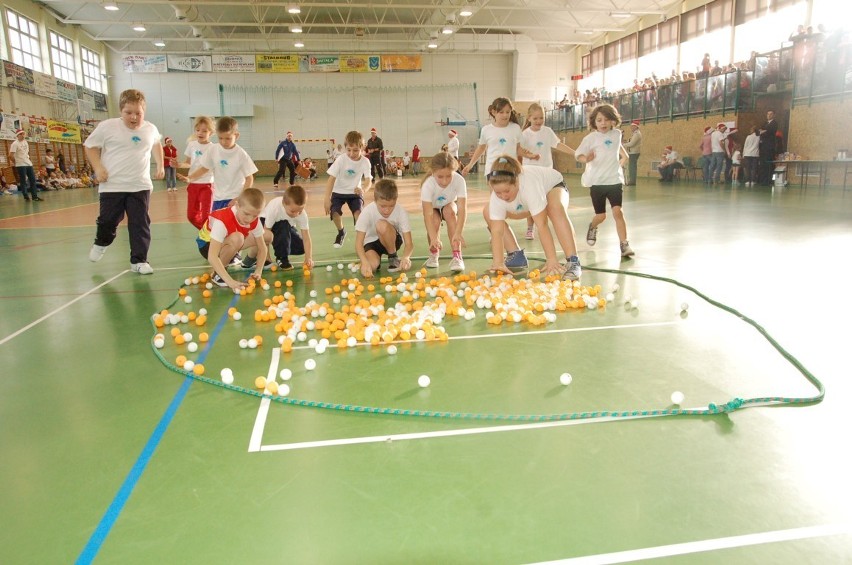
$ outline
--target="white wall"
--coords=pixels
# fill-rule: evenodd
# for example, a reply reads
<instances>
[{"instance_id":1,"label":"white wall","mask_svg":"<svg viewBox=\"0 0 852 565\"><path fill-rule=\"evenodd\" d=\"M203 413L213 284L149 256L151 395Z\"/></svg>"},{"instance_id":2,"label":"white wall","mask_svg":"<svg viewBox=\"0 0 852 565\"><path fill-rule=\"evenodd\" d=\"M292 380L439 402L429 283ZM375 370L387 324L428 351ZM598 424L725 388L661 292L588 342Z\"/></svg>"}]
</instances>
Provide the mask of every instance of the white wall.
<instances>
[{"instance_id":1,"label":"white wall","mask_svg":"<svg viewBox=\"0 0 852 565\"><path fill-rule=\"evenodd\" d=\"M240 144L257 160L272 159L275 147L286 131L291 130L296 138L333 138L341 140L347 131L357 129L368 138L370 128L377 128L386 148L400 155L417 143L425 156L434 154L446 140L449 127L437 125L444 108L454 108L472 122L478 117L482 125L488 124L487 107L494 98L512 94L512 53L475 55L423 55L423 72L409 73L298 73L288 74L222 73L124 73L120 57L114 57L110 71L113 96L128 88L141 89L147 97L147 119L155 124L163 134L172 136L180 147L191 132L191 115L219 114L219 83L229 85L225 98L225 114L247 105L253 106L254 117L239 118L241 133ZM459 133L463 151L478 140L478 127L472 124L465 127L453 126ZM471 87L449 88L440 86L476 83L476 97ZM242 93L232 87L243 87Z\"/></svg>"}]
</instances>

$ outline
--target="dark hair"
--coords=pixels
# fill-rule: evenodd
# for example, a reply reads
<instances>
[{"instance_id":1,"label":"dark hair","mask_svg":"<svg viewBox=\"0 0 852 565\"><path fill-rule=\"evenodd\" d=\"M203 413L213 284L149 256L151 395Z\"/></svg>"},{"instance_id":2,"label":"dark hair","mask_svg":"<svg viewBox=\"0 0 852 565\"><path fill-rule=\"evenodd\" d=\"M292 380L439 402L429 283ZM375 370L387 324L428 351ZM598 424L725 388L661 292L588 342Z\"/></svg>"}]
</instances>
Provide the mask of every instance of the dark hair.
<instances>
[{"instance_id":1,"label":"dark hair","mask_svg":"<svg viewBox=\"0 0 852 565\"><path fill-rule=\"evenodd\" d=\"M238 123L236 119L232 117L228 116L224 116L217 119L216 124L216 133L227 133L234 132L238 130Z\"/></svg>"},{"instance_id":2,"label":"dark hair","mask_svg":"<svg viewBox=\"0 0 852 565\"><path fill-rule=\"evenodd\" d=\"M592 131L596 131L596 127L595 125L597 114L603 114L608 119L615 122L613 127L616 128L620 126L621 122L621 117L618 111L611 104L600 104L593 109L589 116L589 126Z\"/></svg>"},{"instance_id":3,"label":"dark hair","mask_svg":"<svg viewBox=\"0 0 852 565\"><path fill-rule=\"evenodd\" d=\"M489 105L488 110L489 115L493 117L493 114L500 111L507 106L511 108L510 121L520 125L520 122L510 100L504 97L498 97Z\"/></svg>"},{"instance_id":4,"label":"dark hair","mask_svg":"<svg viewBox=\"0 0 852 565\"><path fill-rule=\"evenodd\" d=\"M353 146L364 147L364 142L363 135L358 131L348 131L344 139L345 146Z\"/></svg>"},{"instance_id":5,"label":"dark hair","mask_svg":"<svg viewBox=\"0 0 852 565\"><path fill-rule=\"evenodd\" d=\"M492 165L492 167L486 178L488 183L503 184L509 183L516 184L516 180L522 171L522 165L515 157L505 154L496 158Z\"/></svg>"},{"instance_id":6,"label":"dark hair","mask_svg":"<svg viewBox=\"0 0 852 565\"><path fill-rule=\"evenodd\" d=\"M283 202L291 203L300 206L305 205L306 199L306 190L300 185L292 185L286 188L283 197Z\"/></svg>"},{"instance_id":7,"label":"dark hair","mask_svg":"<svg viewBox=\"0 0 852 565\"><path fill-rule=\"evenodd\" d=\"M374 185L374 198L377 200L394 201L398 199L398 189L395 181L385 178L383 178Z\"/></svg>"}]
</instances>

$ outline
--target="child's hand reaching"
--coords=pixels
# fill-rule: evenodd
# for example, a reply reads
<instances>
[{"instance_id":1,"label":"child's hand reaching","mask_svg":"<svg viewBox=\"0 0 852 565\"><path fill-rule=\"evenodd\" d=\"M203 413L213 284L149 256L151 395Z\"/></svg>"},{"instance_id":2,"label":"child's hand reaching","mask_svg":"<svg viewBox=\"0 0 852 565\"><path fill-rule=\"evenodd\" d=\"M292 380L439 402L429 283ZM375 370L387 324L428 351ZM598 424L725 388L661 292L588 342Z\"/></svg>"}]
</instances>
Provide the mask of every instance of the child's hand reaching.
<instances>
[{"instance_id":1,"label":"child's hand reaching","mask_svg":"<svg viewBox=\"0 0 852 565\"><path fill-rule=\"evenodd\" d=\"M367 262L362 262L361 266L360 267L360 271L363 277L366 278L372 278L373 276L373 271L369 264L365 263Z\"/></svg>"}]
</instances>

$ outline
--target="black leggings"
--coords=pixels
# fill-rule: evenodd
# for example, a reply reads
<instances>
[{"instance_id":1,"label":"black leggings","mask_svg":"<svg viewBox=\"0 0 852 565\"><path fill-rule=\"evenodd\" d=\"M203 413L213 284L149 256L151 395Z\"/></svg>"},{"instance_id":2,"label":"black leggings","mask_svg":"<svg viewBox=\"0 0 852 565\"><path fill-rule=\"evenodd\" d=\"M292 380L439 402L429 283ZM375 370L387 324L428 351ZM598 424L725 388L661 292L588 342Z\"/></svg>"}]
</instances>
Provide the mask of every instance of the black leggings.
<instances>
[{"instance_id":1,"label":"black leggings","mask_svg":"<svg viewBox=\"0 0 852 565\"><path fill-rule=\"evenodd\" d=\"M295 183L295 178L296 174L295 169L295 165L292 160L283 158L279 162L279 169L274 178L274 184L277 185L280 179L285 175L285 171L289 169L289 184L292 185Z\"/></svg>"}]
</instances>

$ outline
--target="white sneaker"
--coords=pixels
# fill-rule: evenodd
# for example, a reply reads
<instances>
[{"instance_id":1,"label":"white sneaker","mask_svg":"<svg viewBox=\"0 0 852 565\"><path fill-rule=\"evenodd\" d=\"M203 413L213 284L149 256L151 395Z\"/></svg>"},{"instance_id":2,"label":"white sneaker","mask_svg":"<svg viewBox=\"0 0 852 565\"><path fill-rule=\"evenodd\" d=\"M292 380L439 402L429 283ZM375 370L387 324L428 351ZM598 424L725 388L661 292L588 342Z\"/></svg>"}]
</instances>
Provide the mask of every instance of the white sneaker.
<instances>
[{"instance_id":1,"label":"white sneaker","mask_svg":"<svg viewBox=\"0 0 852 565\"><path fill-rule=\"evenodd\" d=\"M463 272L465 269L465 265L463 259L459 257L454 256L450 262L450 270L454 272Z\"/></svg>"},{"instance_id":2,"label":"white sneaker","mask_svg":"<svg viewBox=\"0 0 852 565\"><path fill-rule=\"evenodd\" d=\"M439 268L439 253L430 253L429 257L424 265L428 268Z\"/></svg>"},{"instance_id":3,"label":"white sneaker","mask_svg":"<svg viewBox=\"0 0 852 565\"><path fill-rule=\"evenodd\" d=\"M90 261L94 262L98 262L103 256L107 248L106 246L102 246L93 244L91 248L89 253L89 257Z\"/></svg>"},{"instance_id":4,"label":"white sneaker","mask_svg":"<svg viewBox=\"0 0 852 565\"><path fill-rule=\"evenodd\" d=\"M526 231L525 238L525 239L530 240L534 240L535 236L534 235L534 227L528 227Z\"/></svg>"},{"instance_id":5,"label":"white sneaker","mask_svg":"<svg viewBox=\"0 0 852 565\"><path fill-rule=\"evenodd\" d=\"M153 269L150 264L146 262L131 264L131 271L136 272L142 275L146 275L153 274Z\"/></svg>"}]
</instances>

